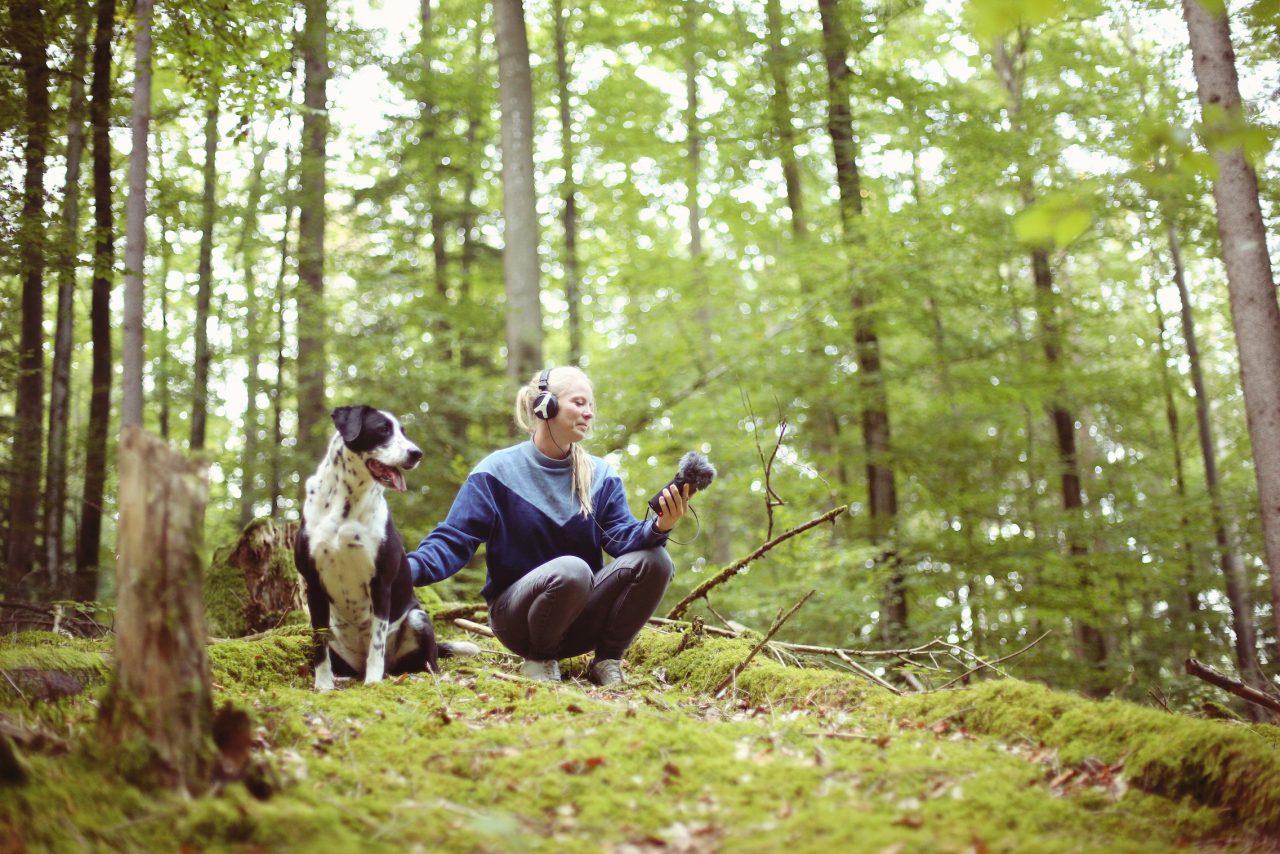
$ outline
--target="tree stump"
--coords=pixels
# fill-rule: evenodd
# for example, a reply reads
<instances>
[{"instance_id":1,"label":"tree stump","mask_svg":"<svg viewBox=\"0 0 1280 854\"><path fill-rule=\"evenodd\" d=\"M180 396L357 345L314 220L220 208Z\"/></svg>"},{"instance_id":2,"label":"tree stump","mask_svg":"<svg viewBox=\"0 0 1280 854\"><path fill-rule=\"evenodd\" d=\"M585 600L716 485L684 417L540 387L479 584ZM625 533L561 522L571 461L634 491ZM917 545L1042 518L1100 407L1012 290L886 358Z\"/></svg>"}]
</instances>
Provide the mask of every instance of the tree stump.
<instances>
[{"instance_id":1,"label":"tree stump","mask_svg":"<svg viewBox=\"0 0 1280 854\"><path fill-rule=\"evenodd\" d=\"M113 753L124 766L120 770L139 783L196 792L207 786L213 762L211 682L203 610L199 547L208 492L207 465L189 460L137 426L124 429L119 454L119 515L117 568L116 659L113 681L99 716L105 742L117 748Z\"/></svg>"},{"instance_id":2,"label":"tree stump","mask_svg":"<svg viewBox=\"0 0 1280 854\"><path fill-rule=\"evenodd\" d=\"M250 634L278 627L290 612L304 610L301 582L293 563L293 550L298 528L297 522L288 522L277 525L269 518L259 518L246 527L239 542L228 557L228 563L243 572L247 593L244 611L246 626Z\"/></svg>"}]
</instances>

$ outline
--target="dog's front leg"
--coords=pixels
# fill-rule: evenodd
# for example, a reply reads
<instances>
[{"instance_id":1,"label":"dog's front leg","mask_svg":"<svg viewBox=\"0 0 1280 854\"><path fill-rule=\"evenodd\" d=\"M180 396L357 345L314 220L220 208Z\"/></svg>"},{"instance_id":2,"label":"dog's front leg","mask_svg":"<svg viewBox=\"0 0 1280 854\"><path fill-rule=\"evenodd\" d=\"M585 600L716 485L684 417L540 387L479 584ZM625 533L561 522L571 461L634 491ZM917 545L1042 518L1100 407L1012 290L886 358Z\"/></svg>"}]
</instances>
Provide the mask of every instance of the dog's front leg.
<instances>
[{"instance_id":1,"label":"dog's front leg","mask_svg":"<svg viewBox=\"0 0 1280 854\"><path fill-rule=\"evenodd\" d=\"M365 670L365 684L373 684L382 681L385 672L390 610L390 585L385 582L380 572L371 581L370 594L372 610L372 621L370 641Z\"/></svg>"},{"instance_id":2,"label":"dog's front leg","mask_svg":"<svg viewBox=\"0 0 1280 854\"><path fill-rule=\"evenodd\" d=\"M314 673L314 688L318 691L332 691L335 687L329 642L330 604L311 556L305 530L298 535L295 545L295 564L305 584L312 629L313 646L311 660Z\"/></svg>"}]
</instances>

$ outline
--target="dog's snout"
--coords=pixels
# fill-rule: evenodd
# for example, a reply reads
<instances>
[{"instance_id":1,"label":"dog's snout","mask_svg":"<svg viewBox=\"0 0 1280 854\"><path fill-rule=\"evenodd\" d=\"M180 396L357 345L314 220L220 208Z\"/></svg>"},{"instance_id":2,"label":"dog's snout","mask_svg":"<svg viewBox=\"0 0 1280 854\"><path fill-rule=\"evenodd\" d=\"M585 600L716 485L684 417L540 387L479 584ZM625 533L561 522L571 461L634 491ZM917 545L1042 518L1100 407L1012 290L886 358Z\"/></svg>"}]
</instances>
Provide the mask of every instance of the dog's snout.
<instances>
[{"instance_id":1,"label":"dog's snout","mask_svg":"<svg viewBox=\"0 0 1280 854\"><path fill-rule=\"evenodd\" d=\"M411 447L408 452L408 468L413 468L420 462L423 456L423 452L419 449L415 447Z\"/></svg>"}]
</instances>

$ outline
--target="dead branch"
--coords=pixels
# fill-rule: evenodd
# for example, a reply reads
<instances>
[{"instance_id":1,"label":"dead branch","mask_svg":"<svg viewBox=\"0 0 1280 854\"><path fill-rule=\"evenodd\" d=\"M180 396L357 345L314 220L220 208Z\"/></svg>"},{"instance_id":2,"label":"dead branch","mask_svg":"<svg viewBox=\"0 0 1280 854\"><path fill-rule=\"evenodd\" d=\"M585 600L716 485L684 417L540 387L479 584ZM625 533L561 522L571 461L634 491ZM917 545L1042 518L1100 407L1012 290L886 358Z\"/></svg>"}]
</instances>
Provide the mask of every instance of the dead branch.
<instances>
[{"instance_id":1,"label":"dead branch","mask_svg":"<svg viewBox=\"0 0 1280 854\"><path fill-rule=\"evenodd\" d=\"M1192 658L1188 658L1184 665L1186 672L1248 701L1269 710L1273 713L1280 714L1280 700L1260 690L1228 677L1215 669Z\"/></svg>"},{"instance_id":2,"label":"dead branch","mask_svg":"<svg viewBox=\"0 0 1280 854\"><path fill-rule=\"evenodd\" d=\"M489 626L477 623L467 619L461 618L457 618L453 620L453 624L467 631L489 637L494 637L494 633Z\"/></svg>"},{"instance_id":3,"label":"dead branch","mask_svg":"<svg viewBox=\"0 0 1280 854\"><path fill-rule=\"evenodd\" d=\"M786 614L778 617L774 622L765 636L750 652L744 660L737 665L732 670L713 691L713 696L719 697L745 668L760 650L764 648L781 627L815 594L816 588L805 594Z\"/></svg>"},{"instance_id":4,"label":"dead branch","mask_svg":"<svg viewBox=\"0 0 1280 854\"><path fill-rule=\"evenodd\" d=\"M935 690L943 690L985 667L989 667L1007 678L1011 677L991 665L1006 661L1022 654L1036 645L1048 635L1051 631L1046 631L1040 636L1019 650L996 659L989 664L976 656L972 656L979 661L980 665L969 670Z\"/></svg>"},{"instance_id":5,"label":"dead branch","mask_svg":"<svg viewBox=\"0 0 1280 854\"><path fill-rule=\"evenodd\" d=\"M431 613L432 619L444 622L448 622L458 618L467 618L476 619L487 615L487 605L483 603L473 603L458 606Z\"/></svg>"},{"instance_id":6,"label":"dead branch","mask_svg":"<svg viewBox=\"0 0 1280 854\"><path fill-rule=\"evenodd\" d=\"M833 520L848 509L848 505L841 505L804 524L790 530L767 542L750 554L727 567L697 587L666 614L669 619L676 619L682 616L689 606L698 599L705 597L710 590L730 579L753 561L759 558L780 543L825 522Z\"/></svg>"}]
</instances>

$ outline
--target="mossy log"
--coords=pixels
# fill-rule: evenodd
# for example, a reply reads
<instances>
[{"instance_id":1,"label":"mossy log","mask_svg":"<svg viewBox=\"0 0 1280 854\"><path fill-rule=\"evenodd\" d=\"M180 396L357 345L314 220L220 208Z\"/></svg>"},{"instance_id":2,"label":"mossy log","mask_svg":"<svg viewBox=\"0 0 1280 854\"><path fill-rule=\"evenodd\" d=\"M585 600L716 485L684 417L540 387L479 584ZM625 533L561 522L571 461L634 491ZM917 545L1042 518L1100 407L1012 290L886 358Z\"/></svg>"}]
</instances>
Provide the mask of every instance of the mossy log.
<instances>
[{"instance_id":1,"label":"mossy log","mask_svg":"<svg viewBox=\"0 0 1280 854\"><path fill-rule=\"evenodd\" d=\"M221 637L236 637L276 628L287 621L290 614L304 609L301 585L293 560L293 548L298 528L297 522L276 522L265 516L247 524L236 544L218 549L204 583L207 618L210 634Z\"/></svg>"},{"instance_id":2,"label":"mossy log","mask_svg":"<svg viewBox=\"0 0 1280 854\"><path fill-rule=\"evenodd\" d=\"M137 782L188 791L201 790L207 782L212 765L212 691L204 621L199 546L208 491L207 466L190 460L136 426L124 430L120 451L120 469L115 673L99 718L104 741L115 747L115 756L129 766L123 770Z\"/></svg>"}]
</instances>

